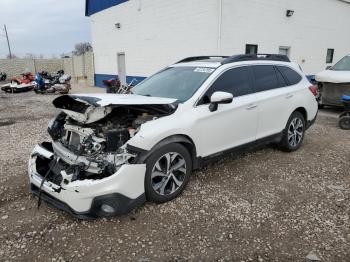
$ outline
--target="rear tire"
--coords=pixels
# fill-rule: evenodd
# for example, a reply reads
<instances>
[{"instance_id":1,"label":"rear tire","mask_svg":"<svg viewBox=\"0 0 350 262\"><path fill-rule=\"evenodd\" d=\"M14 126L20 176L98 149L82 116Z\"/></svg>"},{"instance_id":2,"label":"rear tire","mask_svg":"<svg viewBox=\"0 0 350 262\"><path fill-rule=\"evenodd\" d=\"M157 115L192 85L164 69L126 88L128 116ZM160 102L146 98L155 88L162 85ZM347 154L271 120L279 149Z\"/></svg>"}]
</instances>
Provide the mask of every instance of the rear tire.
<instances>
[{"instance_id":1,"label":"rear tire","mask_svg":"<svg viewBox=\"0 0 350 262\"><path fill-rule=\"evenodd\" d=\"M190 154L186 148L180 144L175 143L166 145L152 153L150 157L146 161L145 192L147 200L156 203L163 203L172 200L181 194L185 188L190 178L192 171L192 159Z\"/></svg>"},{"instance_id":2,"label":"rear tire","mask_svg":"<svg viewBox=\"0 0 350 262\"><path fill-rule=\"evenodd\" d=\"M344 130L350 130L350 116L342 116L339 120L339 127Z\"/></svg>"},{"instance_id":3,"label":"rear tire","mask_svg":"<svg viewBox=\"0 0 350 262\"><path fill-rule=\"evenodd\" d=\"M306 125L304 116L300 113L300 112L297 111L293 112L288 121L281 140L279 144L279 148L283 151L287 152L291 152L295 151L299 149L303 141L305 135Z\"/></svg>"},{"instance_id":4,"label":"rear tire","mask_svg":"<svg viewBox=\"0 0 350 262\"><path fill-rule=\"evenodd\" d=\"M324 109L324 104L322 104L318 103L318 109Z\"/></svg>"}]
</instances>

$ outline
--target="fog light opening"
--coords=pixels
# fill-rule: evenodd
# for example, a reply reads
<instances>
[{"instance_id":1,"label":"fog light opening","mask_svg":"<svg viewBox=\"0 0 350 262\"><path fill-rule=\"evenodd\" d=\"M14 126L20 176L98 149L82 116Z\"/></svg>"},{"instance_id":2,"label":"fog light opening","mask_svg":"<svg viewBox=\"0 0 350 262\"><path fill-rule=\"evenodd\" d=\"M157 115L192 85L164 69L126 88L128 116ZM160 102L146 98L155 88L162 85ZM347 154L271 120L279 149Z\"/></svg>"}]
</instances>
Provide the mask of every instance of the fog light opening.
<instances>
[{"instance_id":1,"label":"fog light opening","mask_svg":"<svg viewBox=\"0 0 350 262\"><path fill-rule=\"evenodd\" d=\"M101 206L101 210L106 213L111 214L115 212L115 209L111 206L107 204L102 204Z\"/></svg>"}]
</instances>

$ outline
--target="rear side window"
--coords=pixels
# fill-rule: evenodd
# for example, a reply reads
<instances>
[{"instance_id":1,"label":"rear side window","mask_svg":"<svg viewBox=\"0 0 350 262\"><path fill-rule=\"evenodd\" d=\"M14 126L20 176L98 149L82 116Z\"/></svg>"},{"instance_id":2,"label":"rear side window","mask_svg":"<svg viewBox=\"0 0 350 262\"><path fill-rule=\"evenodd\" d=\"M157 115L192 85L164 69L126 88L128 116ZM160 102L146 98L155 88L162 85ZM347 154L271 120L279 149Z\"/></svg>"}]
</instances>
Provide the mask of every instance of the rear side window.
<instances>
[{"instance_id":1,"label":"rear side window","mask_svg":"<svg viewBox=\"0 0 350 262\"><path fill-rule=\"evenodd\" d=\"M277 68L283 75L288 82L288 84L289 86L294 85L298 83L302 80L302 77L296 72L290 68L289 67L281 66L277 66Z\"/></svg>"},{"instance_id":2,"label":"rear side window","mask_svg":"<svg viewBox=\"0 0 350 262\"><path fill-rule=\"evenodd\" d=\"M278 88L280 87L280 85L277 78L276 72L274 66L266 65L256 65L258 66L253 66L253 68L255 79L255 86L256 92L260 92Z\"/></svg>"},{"instance_id":3,"label":"rear side window","mask_svg":"<svg viewBox=\"0 0 350 262\"><path fill-rule=\"evenodd\" d=\"M287 84L286 80L280 71L275 67L275 71L277 75L277 78L279 83L279 87L284 87L288 86L288 82Z\"/></svg>"},{"instance_id":4,"label":"rear side window","mask_svg":"<svg viewBox=\"0 0 350 262\"><path fill-rule=\"evenodd\" d=\"M247 95L253 93L253 90L251 84L251 70L247 67L241 67L237 68L231 69L225 72L220 76L218 78L208 90L202 100L200 104L206 104L210 102L210 98L213 93L219 91L231 93L235 97Z\"/></svg>"}]
</instances>

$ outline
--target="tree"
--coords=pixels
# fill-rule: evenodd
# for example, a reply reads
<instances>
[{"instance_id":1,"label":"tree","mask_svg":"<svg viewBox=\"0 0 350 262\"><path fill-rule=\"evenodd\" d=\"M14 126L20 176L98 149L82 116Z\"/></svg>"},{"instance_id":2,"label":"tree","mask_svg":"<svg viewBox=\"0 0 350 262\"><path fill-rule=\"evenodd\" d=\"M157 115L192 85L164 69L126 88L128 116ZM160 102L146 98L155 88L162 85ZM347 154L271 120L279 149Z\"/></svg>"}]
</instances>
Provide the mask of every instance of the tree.
<instances>
[{"instance_id":1,"label":"tree","mask_svg":"<svg viewBox=\"0 0 350 262\"><path fill-rule=\"evenodd\" d=\"M11 57L8 53L7 58L8 59L12 59L10 58L14 59L19 58L14 54L11 55Z\"/></svg>"},{"instance_id":2,"label":"tree","mask_svg":"<svg viewBox=\"0 0 350 262\"><path fill-rule=\"evenodd\" d=\"M83 43L79 43L75 45L75 50L73 52L74 55L78 55L78 56L86 53L87 52L92 51L92 47L90 43L86 42L81 42Z\"/></svg>"},{"instance_id":3,"label":"tree","mask_svg":"<svg viewBox=\"0 0 350 262\"><path fill-rule=\"evenodd\" d=\"M29 59L34 59L38 57L34 54L32 53L28 53L26 54L25 54L24 58Z\"/></svg>"},{"instance_id":4,"label":"tree","mask_svg":"<svg viewBox=\"0 0 350 262\"><path fill-rule=\"evenodd\" d=\"M30 53L26 53L24 57L22 58L29 59L43 59L44 57L44 55L42 54L37 55L37 54Z\"/></svg>"}]
</instances>

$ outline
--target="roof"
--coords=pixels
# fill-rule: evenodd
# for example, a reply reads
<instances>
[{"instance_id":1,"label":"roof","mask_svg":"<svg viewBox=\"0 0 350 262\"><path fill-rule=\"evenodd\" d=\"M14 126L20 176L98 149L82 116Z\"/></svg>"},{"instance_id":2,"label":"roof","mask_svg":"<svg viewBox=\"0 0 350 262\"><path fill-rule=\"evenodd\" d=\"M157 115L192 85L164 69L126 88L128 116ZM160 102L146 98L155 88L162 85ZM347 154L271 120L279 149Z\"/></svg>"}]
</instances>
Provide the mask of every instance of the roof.
<instances>
[{"instance_id":1,"label":"roof","mask_svg":"<svg viewBox=\"0 0 350 262\"><path fill-rule=\"evenodd\" d=\"M123 3L129 1L127 0L86 0L85 15L86 16L90 16L94 14L109 8Z\"/></svg>"}]
</instances>

